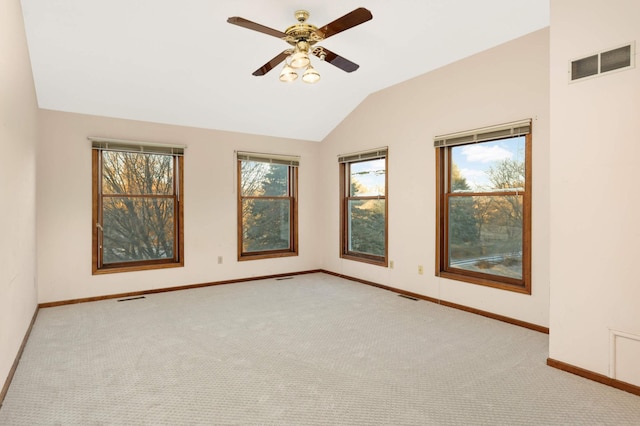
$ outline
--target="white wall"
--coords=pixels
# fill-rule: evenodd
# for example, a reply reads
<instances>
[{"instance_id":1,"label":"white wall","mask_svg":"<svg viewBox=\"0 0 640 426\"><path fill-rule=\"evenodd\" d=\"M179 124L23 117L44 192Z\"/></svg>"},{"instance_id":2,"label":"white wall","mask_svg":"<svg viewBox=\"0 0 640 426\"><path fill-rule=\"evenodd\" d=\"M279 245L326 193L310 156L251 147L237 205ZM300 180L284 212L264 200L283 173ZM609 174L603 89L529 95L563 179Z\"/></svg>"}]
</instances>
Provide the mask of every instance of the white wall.
<instances>
[{"instance_id":1,"label":"white wall","mask_svg":"<svg viewBox=\"0 0 640 426\"><path fill-rule=\"evenodd\" d=\"M0 221L3 225L0 240L0 388L4 383L37 306L35 267L36 262L35 209L36 202L35 191L36 170L37 110L36 99L19 0L3 1L0 11L0 198L1 202Z\"/></svg>"},{"instance_id":2,"label":"white wall","mask_svg":"<svg viewBox=\"0 0 640 426\"><path fill-rule=\"evenodd\" d=\"M638 121L640 114L640 68L569 84L567 72L570 60L619 46L632 41L640 42L640 2L636 0L594 0L587 3L580 0L556 0L551 2L551 207L551 258L550 357L601 374L608 375L610 361L610 328L640 337L640 282L636 263L640 254L640 199L638 195L638 160L640 156ZM627 341L621 348L618 380L640 385L640 341Z\"/></svg>"},{"instance_id":3,"label":"white wall","mask_svg":"<svg viewBox=\"0 0 640 426\"><path fill-rule=\"evenodd\" d=\"M323 265L325 269L548 327L549 281L548 269L549 223L548 171L549 159L549 80L548 76L549 30L544 29L371 95L323 141L322 167L327 184L323 193L326 236L324 240ZM433 136L513 121L527 118L533 118L533 205L532 295L526 295L435 277L435 155L433 145ZM338 155L372 148L389 146L388 187L389 219L389 257L395 264L393 269L338 258L339 234ZM418 275L418 265L424 265L425 275Z\"/></svg>"},{"instance_id":4,"label":"white wall","mask_svg":"<svg viewBox=\"0 0 640 426\"><path fill-rule=\"evenodd\" d=\"M161 288L316 269L319 249L315 243L321 233L317 226L319 200L315 192L318 165L315 161L320 148L318 143L257 136L42 110L40 116L41 135L38 147L38 209L37 213L39 298L40 303ZM187 144L184 172L185 185L184 197L185 267L179 268L98 275L91 275L91 149L87 136L95 136L144 141ZM237 262L235 168L234 150L300 155L299 184L299 256ZM217 256L223 256L223 264L217 264Z\"/></svg>"}]
</instances>

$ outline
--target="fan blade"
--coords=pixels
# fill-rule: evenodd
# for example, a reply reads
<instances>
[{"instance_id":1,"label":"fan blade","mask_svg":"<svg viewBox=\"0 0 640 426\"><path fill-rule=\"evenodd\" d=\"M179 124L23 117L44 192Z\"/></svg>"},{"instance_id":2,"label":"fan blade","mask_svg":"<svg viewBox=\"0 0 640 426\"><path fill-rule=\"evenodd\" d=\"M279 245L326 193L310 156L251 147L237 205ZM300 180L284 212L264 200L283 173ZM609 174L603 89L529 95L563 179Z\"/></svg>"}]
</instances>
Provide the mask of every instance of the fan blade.
<instances>
[{"instance_id":1,"label":"fan blade","mask_svg":"<svg viewBox=\"0 0 640 426\"><path fill-rule=\"evenodd\" d=\"M324 61L328 62L344 71L349 73L354 71L358 69L359 65L352 62L343 57L336 54L323 47L319 47L314 49L312 53L316 56L322 60L324 56Z\"/></svg>"},{"instance_id":2,"label":"fan blade","mask_svg":"<svg viewBox=\"0 0 640 426\"><path fill-rule=\"evenodd\" d=\"M289 50L286 50L276 56L264 65L251 74L255 76L260 76L264 75L281 63L289 56L290 52Z\"/></svg>"},{"instance_id":3,"label":"fan blade","mask_svg":"<svg viewBox=\"0 0 640 426\"><path fill-rule=\"evenodd\" d=\"M240 17L231 17L227 19L228 23L236 25L252 30L267 34L275 37L280 38L286 37L286 34L282 32L256 23Z\"/></svg>"},{"instance_id":4,"label":"fan blade","mask_svg":"<svg viewBox=\"0 0 640 426\"><path fill-rule=\"evenodd\" d=\"M324 39L328 38L336 34L372 19L372 13L367 9L361 7L339 18L319 29L315 31L315 34Z\"/></svg>"}]
</instances>

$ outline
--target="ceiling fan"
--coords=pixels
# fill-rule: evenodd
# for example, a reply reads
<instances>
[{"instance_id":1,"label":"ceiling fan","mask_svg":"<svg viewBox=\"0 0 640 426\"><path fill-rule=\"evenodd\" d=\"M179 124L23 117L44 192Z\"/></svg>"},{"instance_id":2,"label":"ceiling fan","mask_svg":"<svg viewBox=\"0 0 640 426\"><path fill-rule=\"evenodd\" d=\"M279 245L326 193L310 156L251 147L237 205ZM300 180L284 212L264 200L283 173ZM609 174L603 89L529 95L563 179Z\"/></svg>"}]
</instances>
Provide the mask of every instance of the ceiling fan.
<instances>
[{"instance_id":1,"label":"ceiling fan","mask_svg":"<svg viewBox=\"0 0 640 426\"><path fill-rule=\"evenodd\" d=\"M352 72L358 69L358 65L327 49L316 44L334 35L373 19L370 11L362 7L356 9L320 28L308 23L309 11L299 10L294 13L298 23L291 26L283 32L267 27L240 17L229 17L226 22L279 38L289 43L292 47L286 49L252 73L255 77L264 75L284 61L285 65L280 75L280 80L284 82L294 81L298 76L297 69L305 69L302 79L308 83L315 83L320 79L320 75L311 65L309 53L329 63L346 72Z\"/></svg>"}]
</instances>

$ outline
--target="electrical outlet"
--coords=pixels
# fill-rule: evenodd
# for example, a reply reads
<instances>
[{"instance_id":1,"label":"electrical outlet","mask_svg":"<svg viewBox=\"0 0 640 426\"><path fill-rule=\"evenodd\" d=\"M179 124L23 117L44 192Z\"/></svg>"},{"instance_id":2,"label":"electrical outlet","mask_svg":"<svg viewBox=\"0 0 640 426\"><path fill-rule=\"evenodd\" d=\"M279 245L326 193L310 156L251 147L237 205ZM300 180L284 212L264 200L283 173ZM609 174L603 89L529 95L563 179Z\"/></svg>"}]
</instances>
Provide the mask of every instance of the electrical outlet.
<instances>
[{"instance_id":1,"label":"electrical outlet","mask_svg":"<svg viewBox=\"0 0 640 426\"><path fill-rule=\"evenodd\" d=\"M418 273L419 275L423 275L424 271L423 267L422 265L418 265Z\"/></svg>"},{"instance_id":2,"label":"electrical outlet","mask_svg":"<svg viewBox=\"0 0 640 426\"><path fill-rule=\"evenodd\" d=\"M394 262L392 259L389 263L389 268L392 269L394 268Z\"/></svg>"},{"instance_id":3,"label":"electrical outlet","mask_svg":"<svg viewBox=\"0 0 640 426\"><path fill-rule=\"evenodd\" d=\"M222 264L223 262L223 258L222 256L218 256L218 264Z\"/></svg>"}]
</instances>

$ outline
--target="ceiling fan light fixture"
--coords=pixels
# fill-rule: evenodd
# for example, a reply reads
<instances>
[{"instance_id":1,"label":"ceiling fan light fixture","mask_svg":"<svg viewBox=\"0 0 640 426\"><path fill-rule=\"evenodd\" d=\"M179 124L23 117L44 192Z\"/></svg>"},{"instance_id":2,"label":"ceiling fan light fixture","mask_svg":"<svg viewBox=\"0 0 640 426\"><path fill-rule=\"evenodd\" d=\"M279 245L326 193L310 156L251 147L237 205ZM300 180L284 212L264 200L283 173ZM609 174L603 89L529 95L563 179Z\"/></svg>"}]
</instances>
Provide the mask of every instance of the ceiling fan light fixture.
<instances>
[{"instance_id":1,"label":"ceiling fan light fixture","mask_svg":"<svg viewBox=\"0 0 640 426\"><path fill-rule=\"evenodd\" d=\"M314 83L320 80L320 74L311 66L310 53L315 56L346 72L350 73L358 69L358 65L316 44L330 37L371 20L373 16L369 10L364 7L360 7L320 28L307 22L309 14L306 10L296 10L295 17L298 23L290 26L284 31L280 31L237 16L227 18L228 23L266 34L281 39L293 47L285 50L278 54L268 62L251 74L255 76L262 76L266 74L279 64L285 61L285 66L280 74L279 79L284 82L290 82L296 80L299 72L303 75L303 80L308 83Z\"/></svg>"},{"instance_id":2,"label":"ceiling fan light fixture","mask_svg":"<svg viewBox=\"0 0 640 426\"><path fill-rule=\"evenodd\" d=\"M314 83L318 82L320 79L320 75L315 68L310 65L309 65L303 74L302 79L305 83L313 84Z\"/></svg>"},{"instance_id":3,"label":"ceiling fan light fixture","mask_svg":"<svg viewBox=\"0 0 640 426\"><path fill-rule=\"evenodd\" d=\"M285 61L285 65L282 70L279 77L280 81L285 82L292 82L297 79L298 75L296 71L287 63Z\"/></svg>"},{"instance_id":4,"label":"ceiling fan light fixture","mask_svg":"<svg viewBox=\"0 0 640 426\"><path fill-rule=\"evenodd\" d=\"M291 56L291 61L290 66L297 69L305 68L310 65L310 60L307 52L298 50Z\"/></svg>"}]
</instances>

